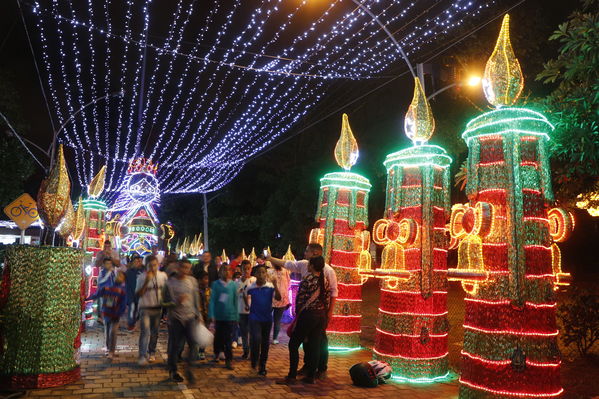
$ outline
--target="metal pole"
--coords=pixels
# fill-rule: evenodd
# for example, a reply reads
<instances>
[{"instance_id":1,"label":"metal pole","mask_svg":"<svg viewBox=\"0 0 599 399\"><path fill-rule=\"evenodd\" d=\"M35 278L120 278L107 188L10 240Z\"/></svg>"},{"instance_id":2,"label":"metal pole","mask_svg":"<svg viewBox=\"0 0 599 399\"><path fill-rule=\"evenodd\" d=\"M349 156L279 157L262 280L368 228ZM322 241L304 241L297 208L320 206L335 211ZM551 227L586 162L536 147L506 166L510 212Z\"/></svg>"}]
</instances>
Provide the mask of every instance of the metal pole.
<instances>
[{"instance_id":1,"label":"metal pole","mask_svg":"<svg viewBox=\"0 0 599 399\"><path fill-rule=\"evenodd\" d=\"M25 229L21 229L21 234L20 243L21 245L25 244Z\"/></svg>"},{"instance_id":2,"label":"metal pole","mask_svg":"<svg viewBox=\"0 0 599 399\"><path fill-rule=\"evenodd\" d=\"M203 199L204 203L203 208L203 220L204 240L204 251L209 251L208 236L208 203L206 193L203 193Z\"/></svg>"},{"instance_id":3,"label":"metal pole","mask_svg":"<svg viewBox=\"0 0 599 399\"><path fill-rule=\"evenodd\" d=\"M401 55L406 62L412 76L416 77L414 70L407 56L400 45L389 30L387 28L378 18L378 17L359 1L357 0L352 0L355 4L371 16L384 31L396 46L398 49Z\"/></svg>"},{"instance_id":4,"label":"metal pole","mask_svg":"<svg viewBox=\"0 0 599 399\"><path fill-rule=\"evenodd\" d=\"M425 93L426 91L426 87L424 77L424 66L422 63L418 63L416 66L417 70L417 74L423 89Z\"/></svg>"},{"instance_id":5,"label":"metal pole","mask_svg":"<svg viewBox=\"0 0 599 399\"><path fill-rule=\"evenodd\" d=\"M462 83L458 82L457 83L453 83L442 88L438 90L431 94L432 95L427 96L427 100L429 100L433 98L437 95L451 88L458 86L462 86Z\"/></svg>"}]
</instances>

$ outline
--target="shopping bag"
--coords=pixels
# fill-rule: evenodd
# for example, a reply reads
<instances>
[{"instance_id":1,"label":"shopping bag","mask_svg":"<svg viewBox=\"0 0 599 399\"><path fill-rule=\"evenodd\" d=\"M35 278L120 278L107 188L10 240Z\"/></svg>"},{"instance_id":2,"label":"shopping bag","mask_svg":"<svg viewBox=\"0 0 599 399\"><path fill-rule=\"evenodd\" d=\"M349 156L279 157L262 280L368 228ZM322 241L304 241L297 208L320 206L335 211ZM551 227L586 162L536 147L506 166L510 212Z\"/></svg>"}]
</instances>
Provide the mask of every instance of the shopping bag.
<instances>
[{"instance_id":1,"label":"shopping bag","mask_svg":"<svg viewBox=\"0 0 599 399\"><path fill-rule=\"evenodd\" d=\"M206 327L202 321L198 320L199 321L194 321L193 338L196 344L201 348L207 348L213 344L214 336L210 330Z\"/></svg>"}]
</instances>

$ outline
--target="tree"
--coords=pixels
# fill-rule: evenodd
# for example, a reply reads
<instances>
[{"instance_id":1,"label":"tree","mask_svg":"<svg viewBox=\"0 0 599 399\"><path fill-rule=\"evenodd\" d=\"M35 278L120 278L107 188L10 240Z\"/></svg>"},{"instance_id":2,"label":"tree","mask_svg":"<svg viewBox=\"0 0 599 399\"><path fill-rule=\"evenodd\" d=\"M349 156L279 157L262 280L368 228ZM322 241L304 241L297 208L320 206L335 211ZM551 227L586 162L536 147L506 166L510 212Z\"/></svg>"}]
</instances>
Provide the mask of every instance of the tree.
<instances>
[{"instance_id":1,"label":"tree","mask_svg":"<svg viewBox=\"0 0 599 399\"><path fill-rule=\"evenodd\" d=\"M599 5L599 0L583 0L581 8L570 15L548 39L560 43L558 56L545 63L542 71L536 78L546 84L555 85L554 89L547 97L539 99L539 103L556 127L549 145L553 171L554 187L557 199L566 204L572 205L578 195L590 191L599 177L599 14L596 10Z\"/></svg>"},{"instance_id":2,"label":"tree","mask_svg":"<svg viewBox=\"0 0 599 399\"><path fill-rule=\"evenodd\" d=\"M0 207L4 207L18 196L24 192L24 184L34 171L35 167L34 162L31 157L22 147L20 143L14 136L11 131L1 118L0 121ZM18 133L22 134L27 131L28 127L22 112L18 105L18 93L13 85L14 77L6 70L0 68L0 110L9 120Z\"/></svg>"}]
</instances>

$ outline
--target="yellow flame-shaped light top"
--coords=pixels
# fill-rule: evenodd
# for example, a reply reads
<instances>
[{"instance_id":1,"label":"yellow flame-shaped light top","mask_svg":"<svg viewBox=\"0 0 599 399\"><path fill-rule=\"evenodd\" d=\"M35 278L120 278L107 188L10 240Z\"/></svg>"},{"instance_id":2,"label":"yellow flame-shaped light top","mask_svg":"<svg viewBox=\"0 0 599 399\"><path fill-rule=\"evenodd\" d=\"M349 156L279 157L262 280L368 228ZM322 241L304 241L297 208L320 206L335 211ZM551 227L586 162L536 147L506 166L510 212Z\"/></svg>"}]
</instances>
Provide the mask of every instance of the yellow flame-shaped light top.
<instances>
[{"instance_id":1,"label":"yellow flame-shaped light top","mask_svg":"<svg viewBox=\"0 0 599 399\"><path fill-rule=\"evenodd\" d=\"M515 104L520 95L524 86L524 80L520 65L515 55L510 41L509 30L509 16L507 13L504 17L498 39L493 52L487 62L482 81L483 90L486 98L493 106L498 107Z\"/></svg>"},{"instance_id":2,"label":"yellow flame-shaped light top","mask_svg":"<svg viewBox=\"0 0 599 399\"><path fill-rule=\"evenodd\" d=\"M102 192L104 188L105 183L106 165L104 165L88 185L88 193L90 197L95 198L99 196Z\"/></svg>"},{"instance_id":3,"label":"yellow flame-shaped light top","mask_svg":"<svg viewBox=\"0 0 599 399\"><path fill-rule=\"evenodd\" d=\"M357 161L359 154L358 146L348 121L348 115L344 113L342 117L342 123L341 134L334 151L336 161L345 170L349 171L351 168Z\"/></svg>"},{"instance_id":4,"label":"yellow flame-shaped light top","mask_svg":"<svg viewBox=\"0 0 599 399\"><path fill-rule=\"evenodd\" d=\"M44 222L53 228L57 228L65 214L70 201L70 181L67 170L62 144L58 148L57 158L47 178L42 181L38 194L37 202L39 215Z\"/></svg>"},{"instance_id":5,"label":"yellow flame-shaped light top","mask_svg":"<svg viewBox=\"0 0 599 399\"><path fill-rule=\"evenodd\" d=\"M65 214L62 220L62 224L60 225L60 229L59 234L66 240L73 231L75 227L76 220L76 216L74 208L70 200L69 199L66 209Z\"/></svg>"},{"instance_id":6,"label":"yellow flame-shaped light top","mask_svg":"<svg viewBox=\"0 0 599 399\"><path fill-rule=\"evenodd\" d=\"M405 116L404 123L404 128L406 136L416 145L423 144L429 140L433 133L435 128L435 123L430 105L427 99L419 78L415 77L415 82L414 93L412 101Z\"/></svg>"},{"instance_id":7,"label":"yellow flame-shaped light top","mask_svg":"<svg viewBox=\"0 0 599 399\"><path fill-rule=\"evenodd\" d=\"M79 240L84 231L85 225L85 212L82 203L82 199L83 198L79 197L77 209L75 215L75 219L76 221L74 230L71 234L74 240Z\"/></svg>"}]
</instances>

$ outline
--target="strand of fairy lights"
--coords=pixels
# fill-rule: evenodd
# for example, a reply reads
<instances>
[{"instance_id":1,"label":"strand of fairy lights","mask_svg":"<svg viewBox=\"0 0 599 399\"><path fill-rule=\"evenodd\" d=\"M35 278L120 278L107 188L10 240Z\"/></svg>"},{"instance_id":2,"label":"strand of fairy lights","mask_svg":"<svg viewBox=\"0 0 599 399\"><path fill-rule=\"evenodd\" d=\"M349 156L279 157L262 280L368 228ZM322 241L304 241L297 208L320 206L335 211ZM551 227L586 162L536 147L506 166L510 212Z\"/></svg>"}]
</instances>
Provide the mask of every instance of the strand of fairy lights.
<instances>
[{"instance_id":1,"label":"strand of fairy lights","mask_svg":"<svg viewBox=\"0 0 599 399\"><path fill-rule=\"evenodd\" d=\"M243 143L255 139L255 145L250 148L243 148L239 155L243 158L249 154L255 153L258 150L262 149L275 139L276 137L269 137L265 135L257 135L260 130L268 130L269 126L273 131L281 132L286 130L280 126L287 127L298 119L303 115L297 115L291 119L291 123L286 126L282 123L273 123L273 120L277 120L273 116L277 115L271 111L273 107L267 107L271 97L276 97L275 104L280 104L280 107L274 107L279 109L279 112L286 112L281 110L285 109L283 101L284 96L280 96L279 92L273 91L269 98L261 98L261 103L256 102L252 104L253 107L242 117L248 117L242 125L241 118L237 120L233 130L238 130L240 127L250 132L250 133L244 136L227 133L222 141L218 151L213 151L209 153L210 157L205 157L205 161L198 166L213 167L222 162L222 152L225 143ZM190 181L193 176L194 179L197 175L192 176L192 172L179 172L180 188L178 191L182 192L186 191L190 188L194 188L198 186L192 187ZM299 99L305 101L304 99L311 96L314 90L306 90L303 92L299 91L294 97L290 97L297 103L298 108L304 105L296 101ZM226 164L222 167L227 179L235 175L234 171L239 169L239 163L235 163L235 165L229 166ZM108 186L110 190L114 190L113 182L117 180L113 176L115 175L117 167L113 165L111 171ZM116 149L118 158L123 159L130 159L134 154L127 155L124 153L120 156L121 148L120 142ZM336 51L332 51L331 54L346 53L346 48L340 46ZM265 110L265 109L270 111L269 116L257 116L260 112L255 111ZM171 150L163 152L168 154L172 154L176 152L177 146ZM211 183L218 182L219 178L211 178ZM252 92L246 88L243 95L247 95ZM168 168L174 173L181 169L173 168ZM214 125L217 118L211 117L212 125ZM228 119L224 119L219 126L225 125ZM247 127L253 124L256 129L251 130ZM287 90L286 95L292 94L294 90ZM255 115L250 115L256 119L249 119L248 113L252 113ZM119 100L119 108L122 108L122 104L123 100ZM204 189L210 189L209 185L202 185ZM220 108L221 111L227 107L222 104ZM266 82L270 82L274 79L270 77ZM349 40L345 42L351 46L352 44ZM129 122L132 123L133 118L129 117ZM122 124L120 121L121 125L117 130L121 131ZM224 184L221 178L219 185ZM209 134L209 130L205 130L205 134ZM385 12L390 9L390 7L386 7ZM139 140L140 136L136 136L136 140ZM120 165L119 170L124 169ZM183 137L183 135L176 135L179 137ZM156 160L160 163L161 159ZM302 108L310 108L305 106ZM173 105L172 109L176 108ZM189 122L188 126L192 124ZM362 30L366 31L363 27ZM368 21L369 24L372 21ZM154 114L159 115L159 113ZM167 130L165 126L165 131Z\"/></svg>"}]
</instances>

